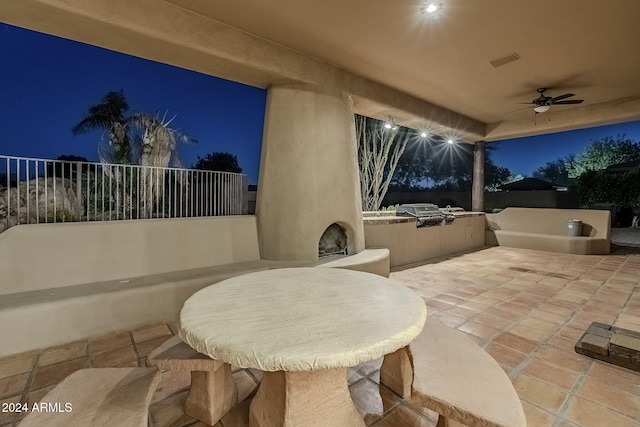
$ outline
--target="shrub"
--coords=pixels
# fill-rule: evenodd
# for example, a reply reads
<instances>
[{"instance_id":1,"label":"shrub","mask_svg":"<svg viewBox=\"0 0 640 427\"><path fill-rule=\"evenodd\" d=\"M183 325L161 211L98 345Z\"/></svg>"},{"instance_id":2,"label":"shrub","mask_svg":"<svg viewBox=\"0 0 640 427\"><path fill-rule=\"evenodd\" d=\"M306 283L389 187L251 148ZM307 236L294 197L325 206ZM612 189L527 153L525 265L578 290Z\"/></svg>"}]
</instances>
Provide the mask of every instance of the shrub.
<instances>
[{"instance_id":1,"label":"shrub","mask_svg":"<svg viewBox=\"0 0 640 427\"><path fill-rule=\"evenodd\" d=\"M55 212L51 211L48 214L46 220L47 223L70 222L74 222L79 221L75 213L63 208L58 208Z\"/></svg>"},{"instance_id":2,"label":"shrub","mask_svg":"<svg viewBox=\"0 0 640 427\"><path fill-rule=\"evenodd\" d=\"M636 216L640 213L640 171L636 170L625 173L611 173L604 170L595 171L591 170L584 173L578 177L578 193L581 207L585 208L589 208L598 203L613 203L625 207L631 208Z\"/></svg>"}]
</instances>

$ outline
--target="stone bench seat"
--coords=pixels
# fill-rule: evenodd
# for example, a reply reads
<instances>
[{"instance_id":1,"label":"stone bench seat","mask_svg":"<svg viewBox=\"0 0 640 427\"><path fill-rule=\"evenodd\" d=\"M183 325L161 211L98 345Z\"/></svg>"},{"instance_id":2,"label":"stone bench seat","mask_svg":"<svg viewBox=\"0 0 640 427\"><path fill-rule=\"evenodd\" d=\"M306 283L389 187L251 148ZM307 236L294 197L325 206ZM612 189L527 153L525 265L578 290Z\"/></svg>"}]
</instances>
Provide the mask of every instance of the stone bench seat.
<instances>
[{"instance_id":1,"label":"stone bench seat","mask_svg":"<svg viewBox=\"0 0 640 427\"><path fill-rule=\"evenodd\" d=\"M602 252L598 249L609 244L607 240L603 238L583 236L570 236L555 234L550 234L512 231L506 230L493 230L496 240L500 246L516 247L526 249L532 249L582 255L592 254Z\"/></svg>"},{"instance_id":2,"label":"stone bench seat","mask_svg":"<svg viewBox=\"0 0 640 427\"><path fill-rule=\"evenodd\" d=\"M1 353L10 354L56 345L93 336L98 336L114 331L131 329L146 324L177 319L181 306L189 296L206 286L234 276L267 269L297 266L297 263L258 260L186 270L137 277L0 295L0 323L14 325L16 329L10 331L6 328L0 332L0 342L4 343Z\"/></svg>"},{"instance_id":3,"label":"stone bench seat","mask_svg":"<svg viewBox=\"0 0 640 427\"><path fill-rule=\"evenodd\" d=\"M389 251L385 249L370 249L349 257L313 261L274 261L261 259L143 276L0 295L0 323L14 326L0 330L1 356L52 346L120 330L125 330L151 323L177 319L182 305L193 293L207 286L235 276L269 269L317 266L354 269L389 276Z\"/></svg>"},{"instance_id":4,"label":"stone bench seat","mask_svg":"<svg viewBox=\"0 0 640 427\"><path fill-rule=\"evenodd\" d=\"M462 333L444 325L432 317L428 317L422 333L409 345L410 356L413 370L413 382L411 388L411 399L414 404L430 409L440 414L438 427L462 425L488 427L526 427L526 420L520 400L507 375L492 357Z\"/></svg>"},{"instance_id":5,"label":"stone bench seat","mask_svg":"<svg viewBox=\"0 0 640 427\"><path fill-rule=\"evenodd\" d=\"M110 427L116 426L143 427L148 426L149 407L155 389L160 379L160 372L155 368L92 368L78 370L70 375L43 397L40 404L60 404L59 408L43 407L41 411L33 411L30 406L28 414L19 425L23 427L60 427L77 426Z\"/></svg>"},{"instance_id":6,"label":"stone bench seat","mask_svg":"<svg viewBox=\"0 0 640 427\"><path fill-rule=\"evenodd\" d=\"M189 371L191 375L191 384L185 405L185 414L197 419L205 421L211 425L216 424L238 401L238 390L231 373L231 365L210 358L198 352L187 344L178 336L174 336L166 341L150 353L147 358L147 365L154 366L163 371Z\"/></svg>"}]
</instances>

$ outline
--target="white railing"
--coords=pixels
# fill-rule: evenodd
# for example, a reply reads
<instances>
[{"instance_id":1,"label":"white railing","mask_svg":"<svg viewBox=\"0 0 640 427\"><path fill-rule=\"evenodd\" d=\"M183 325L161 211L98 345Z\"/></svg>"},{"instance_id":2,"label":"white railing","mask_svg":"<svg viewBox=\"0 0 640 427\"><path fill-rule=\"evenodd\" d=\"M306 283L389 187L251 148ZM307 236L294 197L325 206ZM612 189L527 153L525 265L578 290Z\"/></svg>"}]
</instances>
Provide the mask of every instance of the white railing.
<instances>
[{"instance_id":1,"label":"white railing","mask_svg":"<svg viewBox=\"0 0 640 427\"><path fill-rule=\"evenodd\" d=\"M79 162L4 156L0 155L0 231L17 224L25 224L82 221L107 221L128 219L163 218L239 215L247 213L247 181L245 175L236 173L129 165Z\"/></svg>"}]
</instances>

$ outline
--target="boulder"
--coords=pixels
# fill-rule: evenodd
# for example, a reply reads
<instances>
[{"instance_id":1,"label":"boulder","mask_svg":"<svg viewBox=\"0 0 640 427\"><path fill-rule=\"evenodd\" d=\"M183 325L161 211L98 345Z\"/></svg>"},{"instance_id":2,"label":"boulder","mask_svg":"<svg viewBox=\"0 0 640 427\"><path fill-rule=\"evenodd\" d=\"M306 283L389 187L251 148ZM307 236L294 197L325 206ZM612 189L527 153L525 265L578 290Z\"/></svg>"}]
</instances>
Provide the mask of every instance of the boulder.
<instances>
[{"instance_id":1,"label":"boulder","mask_svg":"<svg viewBox=\"0 0 640 427\"><path fill-rule=\"evenodd\" d=\"M77 210L78 200L72 183L69 179L53 178L39 178L19 183L17 187L4 188L0 190L0 222L3 222L5 227L17 224L43 222L77 221L79 219ZM82 205L80 214L85 213Z\"/></svg>"}]
</instances>

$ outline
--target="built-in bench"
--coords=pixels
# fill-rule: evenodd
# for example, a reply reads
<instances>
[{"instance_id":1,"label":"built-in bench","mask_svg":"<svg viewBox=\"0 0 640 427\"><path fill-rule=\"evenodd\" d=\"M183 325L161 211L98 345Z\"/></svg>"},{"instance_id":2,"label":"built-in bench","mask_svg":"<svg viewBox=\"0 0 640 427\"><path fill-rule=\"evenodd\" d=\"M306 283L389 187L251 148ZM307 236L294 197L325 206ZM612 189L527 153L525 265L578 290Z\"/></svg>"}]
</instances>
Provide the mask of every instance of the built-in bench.
<instances>
[{"instance_id":1,"label":"built-in bench","mask_svg":"<svg viewBox=\"0 0 640 427\"><path fill-rule=\"evenodd\" d=\"M260 259L254 216L174 220L125 221L100 224L90 223L44 224L13 227L0 235L0 274L4 273L0 289L0 324L13 326L0 329L0 356L56 345L120 330L128 330L146 324L177 319L180 309L187 298L204 287L234 276L268 269L316 266L354 269L389 276L389 251L385 249L371 249L343 258L314 261L274 261ZM66 242L57 249L38 249L38 236L42 230L55 240ZM135 224L143 228L151 227L153 245L141 243L145 236ZM107 265L91 265L103 252ZM3 243L11 242L20 230L25 235L3 248ZM115 279L87 282L83 280L110 276ZM155 233L168 233L166 241L159 239ZM32 254L26 251L29 245L35 245ZM165 261L160 263L152 258L154 254ZM29 257L33 260L30 264L21 257ZM79 242L88 242L95 246L84 246ZM193 268L179 269L180 264ZM210 238L210 246L202 246ZM162 244L175 246L163 249ZM160 269L165 271L147 274ZM136 257L145 248L145 252Z\"/></svg>"},{"instance_id":2,"label":"built-in bench","mask_svg":"<svg viewBox=\"0 0 640 427\"><path fill-rule=\"evenodd\" d=\"M527 208L517 208L509 207L496 214L486 214L487 227L485 240L487 244L574 254L610 254L610 212L602 210ZM566 221L576 219L582 221L582 235L576 236L567 235L566 228Z\"/></svg>"},{"instance_id":3,"label":"built-in bench","mask_svg":"<svg viewBox=\"0 0 640 427\"><path fill-rule=\"evenodd\" d=\"M383 376L385 365L381 371L381 381L402 395L410 390L410 397L413 404L433 410L440 415L438 427L458 425L492 427L526 427L526 420L520 400L507 375L492 357L462 333L441 323L433 317L428 317L422 332L409 346L409 353L403 363L393 364L394 372ZM391 382L384 381L391 376ZM403 354L396 354L400 359Z\"/></svg>"},{"instance_id":4,"label":"built-in bench","mask_svg":"<svg viewBox=\"0 0 640 427\"><path fill-rule=\"evenodd\" d=\"M110 427L116 426L143 427L148 426L149 408L154 391L160 379L160 372L155 368L93 368L78 370L70 375L43 397L39 403L34 403L28 409L28 414L19 425L23 427L60 427L77 426Z\"/></svg>"}]
</instances>

